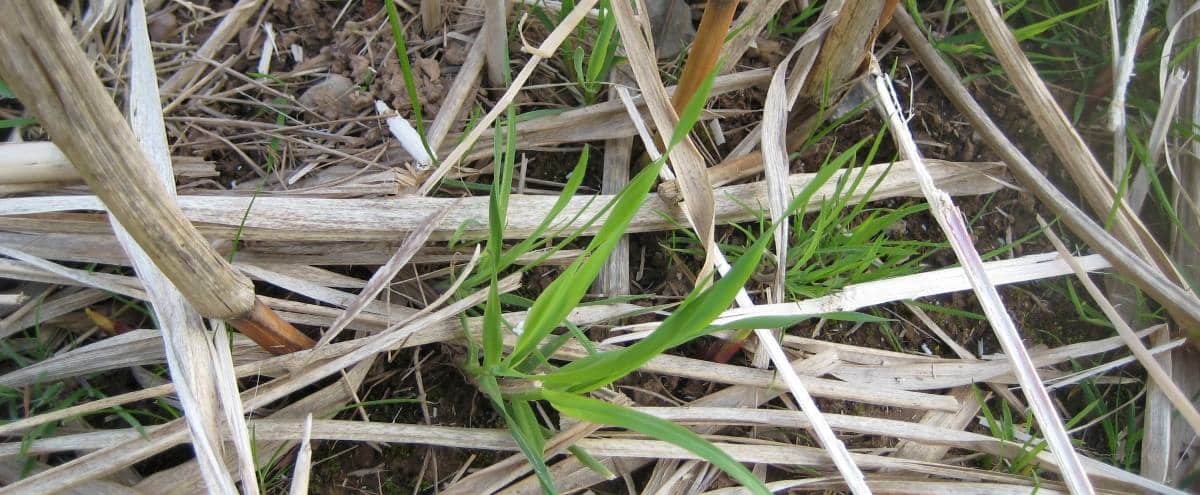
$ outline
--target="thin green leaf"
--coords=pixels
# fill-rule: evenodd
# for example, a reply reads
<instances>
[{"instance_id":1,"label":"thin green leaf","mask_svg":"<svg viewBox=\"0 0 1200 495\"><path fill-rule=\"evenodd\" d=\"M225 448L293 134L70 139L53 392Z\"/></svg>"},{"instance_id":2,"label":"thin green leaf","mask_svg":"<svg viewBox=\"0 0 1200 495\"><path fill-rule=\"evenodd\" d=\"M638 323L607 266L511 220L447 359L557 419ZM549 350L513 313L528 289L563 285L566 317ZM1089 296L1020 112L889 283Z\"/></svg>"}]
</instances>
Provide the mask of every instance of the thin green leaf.
<instances>
[{"instance_id":1,"label":"thin green leaf","mask_svg":"<svg viewBox=\"0 0 1200 495\"><path fill-rule=\"evenodd\" d=\"M548 211L546 217L533 231L528 237L509 250L501 257L498 269L502 270L514 263L518 257L530 251L541 238L545 232L575 195L585 176L589 157L589 146L585 145L575 167L571 173L570 177L556 201Z\"/></svg>"},{"instance_id":2,"label":"thin green leaf","mask_svg":"<svg viewBox=\"0 0 1200 495\"><path fill-rule=\"evenodd\" d=\"M712 325L707 328L709 332L724 330L733 330L767 328L785 328L815 317L819 317L828 320L853 322L858 323L882 323L894 320L864 313L851 311L845 312L834 312L817 315L760 316L741 319L733 323L717 325Z\"/></svg>"},{"instance_id":3,"label":"thin green leaf","mask_svg":"<svg viewBox=\"0 0 1200 495\"><path fill-rule=\"evenodd\" d=\"M576 46L572 54L573 67L575 71L577 80L583 83L589 82L588 81L584 67L585 54L582 46Z\"/></svg>"},{"instance_id":4,"label":"thin green leaf","mask_svg":"<svg viewBox=\"0 0 1200 495\"><path fill-rule=\"evenodd\" d=\"M1054 26L1066 20L1084 13L1105 3L1101 1L1096 1L1091 4L1030 24L1014 30L1013 34L1017 41L1025 41L1037 36Z\"/></svg>"},{"instance_id":5,"label":"thin green leaf","mask_svg":"<svg viewBox=\"0 0 1200 495\"><path fill-rule=\"evenodd\" d=\"M707 102L715 77L720 71L721 63L718 63L716 68L707 75L700 85L683 110L679 115L679 122L674 131L668 148L671 148L683 141L690 132L695 122L697 122Z\"/></svg>"},{"instance_id":6,"label":"thin green leaf","mask_svg":"<svg viewBox=\"0 0 1200 495\"><path fill-rule=\"evenodd\" d=\"M544 451L537 446L537 442L526 435L522 425L513 414L502 398L498 383L494 376L479 376L478 387L491 401L496 411L500 413L520 451L524 454L529 461L545 494L552 494L557 493L552 476L550 474L544 458Z\"/></svg>"},{"instance_id":7,"label":"thin green leaf","mask_svg":"<svg viewBox=\"0 0 1200 495\"><path fill-rule=\"evenodd\" d=\"M583 255L565 269L563 273L546 288L532 306L522 327L522 333L507 361L510 368L522 362L553 329L579 304L599 272L608 256L643 202L656 178L661 161L646 168L631 180L628 186L614 198L612 209Z\"/></svg>"},{"instance_id":8,"label":"thin green leaf","mask_svg":"<svg viewBox=\"0 0 1200 495\"><path fill-rule=\"evenodd\" d=\"M542 394L555 408L564 414L594 423L616 426L640 433L675 445L691 452L720 468L756 495L771 495L766 486L745 467L719 448L689 430L671 422L651 415L602 401L567 393L546 390Z\"/></svg>"},{"instance_id":9,"label":"thin green leaf","mask_svg":"<svg viewBox=\"0 0 1200 495\"><path fill-rule=\"evenodd\" d=\"M489 370L499 364L503 346L503 337L500 318L501 309L499 301L498 285L496 275L492 274L492 281L488 289L488 296L485 306L483 333L484 368Z\"/></svg>"},{"instance_id":10,"label":"thin green leaf","mask_svg":"<svg viewBox=\"0 0 1200 495\"><path fill-rule=\"evenodd\" d=\"M604 76L612 57L612 52L608 49L616 27L615 19L610 10L604 8L600 22L600 31L594 44L592 52L589 57L588 64L588 71L586 81L591 82L600 81L602 76Z\"/></svg>"},{"instance_id":11,"label":"thin green leaf","mask_svg":"<svg viewBox=\"0 0 1200 495\"><path fill-rule=\"evenodd\" d=\"M426 139L421 105L412 71L411 64L407 52L406 42L394 0L384 0L385 6L394 41L395 50L401 66L401 70L412 109L415 117L416 129L427 154L431 157L435 155L431 150Z\"/></svg>"},{"instance_id":12,"label":"thin green leaf","mask_svg":"<svg viewBox=\"0 0 1200 495\"><path fill-rule=\"evenodd\" d=\"M576 446L570 446L567 450L578 458L581 464L595 472L603 478L607 480L615 479L616 475L609 470L603 463L594 457L583 448Z\"/></svg>"},{"instance_id":13,"label":"thin green leaf","mask_svg":"<svg viewBox=\"0 0 1200 495\"><path fill-rule=\"evenodd\" d=\"M706 333L713 319L727 308L754 271L772 236L764 234L756 240L734 264L728 273L706 290L695 289L680 307L646 338L627 348L587 356L539 378L548 389L582 392L590 391L606 385L635 370L650 359L668 349ZM821 186L831 178L838 168L830 161L818 171L816 175L793 199L784 216L790 216L805 205Z\"/></svg>"},{"instance_id":14,"label":"thin green leaf","mask_svg":"<svg viewBox=\"0 0 1200 495\"><path fill-rule=\"evenodd\" d=\"M770 236L761 236L737 262L727 274L706 290L693 292L682 305L649 336L633 345L624 349L596 354L577 360L553 372L538 377L545 387L579 393L591 391L604 386L636 369L665 350L704 334L712 320L726 309L757 267L758 261L770 240Z\"/></svg>"},{"instance_id":15,"label":"thin green leaf","mask_svg":"<svg viewBox=\"0 0 1200 495\"><path fill-rule=\"evenodd\" d=\"M17 118L13 119L6 119L0 120L0 129L5 129L9 128L30 126L36 124L36 120L32 118Z\"/></svg>"},{"instance_id":16,"label":"thin green leaf","mask_svg":"<svg viewBox=\"0 0 1200 495\"><path fill-rule=\"evenodd\" d=\"M537 419L529 402L527 401L510 401L510 410L522 433L529 442L533 450L537 452L544 452L545 446L545 440L542 428Z\"/></svg>"}]
</instances>

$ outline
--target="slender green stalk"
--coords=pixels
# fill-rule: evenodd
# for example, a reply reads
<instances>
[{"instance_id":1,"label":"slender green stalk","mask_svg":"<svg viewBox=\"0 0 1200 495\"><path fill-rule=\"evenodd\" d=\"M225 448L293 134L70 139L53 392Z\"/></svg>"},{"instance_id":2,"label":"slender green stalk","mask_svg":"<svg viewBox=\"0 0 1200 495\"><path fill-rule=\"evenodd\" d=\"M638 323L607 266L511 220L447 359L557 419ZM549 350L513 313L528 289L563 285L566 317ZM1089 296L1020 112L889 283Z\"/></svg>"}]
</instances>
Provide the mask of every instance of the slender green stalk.
<instances>
[{"instance_id":1,"label":"slender green stalk","mask_svg":"<svg viewBox=\"0 0 1200 495\"><path fill-rule=\"evenodd\" d=\"M407 92L414 115L416 128L426 152L431 158L435 156L428 144L424 126L422 109L407 51L406 42L394 0L385 0L385 5L394 40L395 50L400 63L401 69Z\"/></svg>"}]
</instances>

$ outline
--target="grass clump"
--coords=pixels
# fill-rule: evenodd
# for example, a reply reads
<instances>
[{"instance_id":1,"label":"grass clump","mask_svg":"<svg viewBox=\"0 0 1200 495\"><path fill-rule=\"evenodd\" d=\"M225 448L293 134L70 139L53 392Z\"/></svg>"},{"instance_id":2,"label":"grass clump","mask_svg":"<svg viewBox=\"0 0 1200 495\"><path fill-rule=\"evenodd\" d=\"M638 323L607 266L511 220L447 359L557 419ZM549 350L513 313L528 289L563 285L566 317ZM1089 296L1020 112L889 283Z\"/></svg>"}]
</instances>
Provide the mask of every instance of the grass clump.
<instances>
[{"instance_id":1,"label":"grass clump","mask_svg":"<svg viewBox=\"0 0 1200 495\"><path fill-rule=\"evenodd\" d=\"M715 464L757 494L768 493L764 486L742 465L690 431L672 423L610 403L587 397L588 393L604 388L661 352L706 333L709 322L730 303L751 274L767 244L768 235L753 245L728 275L704 290L696 289L651 337L625 349L599 352L559 368L547 359L572 336L583 337L580 333L553 334L585 296L607 258L652 187L665 158L661 158L640 171L603 211L604 218L597 233L576 259L532 302L524 322L503 322L498 284L500 273L518 254L532 247L532 237L505 252L502 241L514 171L515 137L511 129L517 118L511 105L502 124L497 124L496 155L498 167L489 200L489 235L480 272L487 277L489 294L484 309L484 326L480 342L469 345L466 368L504 421L547 492L556 491L545 461L545 441L553 428L540 423L534 412L534 402L544 401L559 412L583 420L631 429L683 447ZM680 123L668 146L680 143L698 119L712 82L711 76L681 115ZM587 160L586 149L571 177L581 177ZM574 448L574 454L599 469L584 452ZM510 351L506 351L506 334L516 334ZM559 199L560 205L571 196L565 192ZM549 217L539 230L539 235L548 225Z\"/></svg>"},{"instance_id":2,"label":"grass clump","mask_svg":"<svg viewBox=\"0 0 1200 495\"><path fill-rule=\"evenodd\" d=\"M597 103L606 88L612 68L624 59L617 53L620 37L616 27L616 19L608 0L602 0L597 4L598 18L594 25L588 22L583 22L559 49L564 66L562 72L571 75L571 91L577 95L578 102L585 105ZM575 6L575 0L564 0L556 16L552 18L540 4L529 4L527 9L545 29L551 30L565 19L568 14Z\"/></svg>"}]
</instances>

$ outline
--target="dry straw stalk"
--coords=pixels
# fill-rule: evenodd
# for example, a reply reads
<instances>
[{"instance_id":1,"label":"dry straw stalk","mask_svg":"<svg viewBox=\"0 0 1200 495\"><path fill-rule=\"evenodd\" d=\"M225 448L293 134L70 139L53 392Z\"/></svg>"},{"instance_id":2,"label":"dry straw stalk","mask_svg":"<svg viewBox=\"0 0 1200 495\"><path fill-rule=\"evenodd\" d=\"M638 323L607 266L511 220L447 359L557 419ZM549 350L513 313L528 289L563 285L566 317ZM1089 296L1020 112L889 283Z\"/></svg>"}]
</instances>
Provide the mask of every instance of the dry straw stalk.
<instances>
[{"instance_id":1,"label":"dry straw stalk","mask_svg":"<svg viewBox=\"0 0 1200 495\"><path fill-rule=\"evenodd\" d=\"M147 254L202 315L227 320L268 349L277 352L291 352L311 345L311 340L278 318L257 300L250 279L235 272L229 264L207 245L203 237L191 226L165 190L153 181L152 169L128 125L99 80L53 1L34 0L26 2L8 2L0 10L0 75L47 130L84 179Z\"/></svg>"}]
</instances>

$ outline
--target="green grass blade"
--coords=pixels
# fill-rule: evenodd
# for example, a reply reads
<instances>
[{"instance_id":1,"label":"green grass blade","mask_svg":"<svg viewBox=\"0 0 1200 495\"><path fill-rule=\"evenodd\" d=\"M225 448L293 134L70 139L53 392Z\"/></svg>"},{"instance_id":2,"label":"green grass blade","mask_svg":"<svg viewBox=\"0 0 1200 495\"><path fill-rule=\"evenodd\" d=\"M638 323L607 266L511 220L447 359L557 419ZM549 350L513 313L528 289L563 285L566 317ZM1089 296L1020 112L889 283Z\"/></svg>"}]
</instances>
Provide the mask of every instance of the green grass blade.
<instances>
[{"instance_id":1,"label":"green grass blade","mask_svg":"<svg viewBox=\"0 0 1200 495\"><path fill-rule=\"evenodd\" d=\"M790 326L818 316L824 319L838 321L844 321L858 323L882 323L894 321L891 319L854 311L823 313L819 315L771 316L752 317L744 319L740 319L736 322L728 324L710 326L708 331L751 329L764 328L778 328Z\"/></svg>"},{"instance_id":2,"label":"green grass blade","mask_svg":"<svg viewBox=\"0 0 1200 495\"><path fill-rule=\"evenodd\" d=\"M900 221L912 215L928 210L928 203L923 203L902 207L877 217L871 218L869 222L864 222L854 229L852 234L846 241L846 245L862 245L883 232L888 228Z\"/></svg>"},{"instance_id":3,"label":"green grass blade","mask_svg":"<svg viewBox=\"0 0 1200 495\"><path fill-rule=\"evenodd\" d=\"M533 231L528 237L505 252L499 262L498 270L502 270L513 264L518 257L530 251L539 241L545 232L575 195L584 178L589 158L589 147L585 145L578 161L562 191L554 204L547 213L546 217Z\"/></svg>"},{"instance_id":4,"label":"green grass blade","mask_svg":"<svg viewBox=\"0 0 1200 495\"><path fill-rule=\"evenodd\" d=\"M435 156L427 143L423 120L422 108L418 95L407 50L404 34L394 0L384 0L385 6L394 41L395 49L400 65L408 96L414 113L416 128L426 152L431 157Z\"/></svg>"},{"instance_id":5,"label":"green grass blade","mask_svg":"<svg viewBox=\"0 0 1200 495\"><path fill-rule=\"evenodd\" d=\"M530 310L520 338L506 362L509 369L519 365L582 299L601 269L604 262L623 234L628 224L643 202L665 158L665 154L632 179L628 185L614 199L610 213L582 256L564 270L560 276L546 288ZM708 75L682 113L667 151L683 140L699 119L717 71L716 69Z\"/></svg>"},{"instance_id":6,"label":"green grass blade","mask_svg":"<svg viewBox=\"0 0 1200 495\"><path fill-rule=\"evenodd\" d=\"M977 386L971 385L972 391L975 396L976 400L981 406L980 410L984 415L986 423L993 437L1003 440L1010 440L1009 436L1005 435L1004 430L1000 427L1000 423L996 419L994 414L986 404L986 398L983 392Z\"/></svg>"},{"instance_id":7,"label":"green grass blade","mask_svg":"<svg viewBox=\"0 0 1200 495\"><path fill-rule=\"evenodd\" d=\"M757 268L759 260L773 236L761 235L738 259L728 273L705 291L694 290L680 307L646 338L625 349L586 356L540 378L546 388L579 392L595 390L633 371L650 359L668 349L706 333L712 320L729 306L738 292ZM818 171L815 177L794 197L784 216L790 216L803 207L822 185L827 182L838 169L835 161L830 161Z\"/></svg>"},{"instance_id":8,"label":"green grass blade","mask_svg":"<svg viewBox=\"0 0 1200 495\"><path fill-rule=\"evenodd\" d=\"M246 209L233 236L231 243L232 247L228 256L228 261L232 262L237 254L240 244L240 238L244 230L245 224L257 198L261 193L267 181L265 176L256 186L251 196ZM266 172L268 176L274 173L280 146L278 138L271 138L270 145L267 150ZM276 125L280 127L284 126L286 122L286 114L277 111L276 120Z\"/></svg>"},{"instance_id":9,"label":"green grass blade","mask_svg":"<svg viewBox=\"0 0 1200 495\"><path fill-rule=\"evenodd\" d=\"M522 433L529 442L532 450L539 453L544 452L545 446L545 440L541 426L538 421L529 402L527 401L510 401L510 410Z\"/></svg>"},{"instance_id":10,"label":"green grass blade","mask_svg":"<svg viewBox=\"0 0 1200 495\"><path fill-rule=\"evenodd\" d=\"M716 67L707 76L702 82L683 110L679 115L679 123L676 127L672 136L668 150L684 140L690 132L694 123L698 121L701 114L707 102L715 77L720 71L722 63L718 62Z\"/></svg>"},{"instance_id":11,"label":"green grass blade","mask_svg":"<svg viewBox=\"0 0 1200 495\"><path fill-rule=\"evenodd\" d=\"M483 335L484 369L492 369L499 363L503 347L503 331L500 319L501 309L499 299L497 278L493 272L491 284L488 289L488 297L485 304Z\"/></svg>"},{"instance_id":12,"label":"green grass blade","mask_svg":"<svg viewBox=\"0 0 1200 495\"><path fill-rule=\"evenodd\" d=\"M576 78L586 90L589 82L586 75L586 71L584 67L584 61L586 57L582 45L577 45L572 53L572 60Z\"/></svg>"},{"instance_id":13,"label":"green grass blade","mask_svg":"<svg viewBox=\"0 0 1200 495\"><path fill-rule=\"evenodd\" d=\"M543 395L555 408L564 414L590 422L615 426L638 432L660 440L668 442L691 452L720 468L756 495L769 495L770 491L745 467L716 446L687 429L668 421L637 411L602 401L571 394L546 390Z\"/></svg>"},{"instance_id":14,"label":"green grass blade","mask_svg":"<svg viewBox=\"0 0 1200 495\"><path fill-rule=\"evenodd\" d=\"M613 206L608 216L582 256L566 268L563 273L548 286L530 309L520 338L507 360L510 369L522 362L555 327L579 304L599 272L606 259L645 199L656 178L661 161L646 168L631 180L629 184L614 200Z\"/></svg>"},{"instance_id":15,"label":"green grass blade","mask_svg":"<svg viewBox=\"0 0 1200 495\"><path fill-rule=\"evenodd\" d=\"M1017 41L1026 41L1039 35L1062 22L1082 14L1105 3L1101 1L1097 1L1092 3L1070 11L1022 27L1014 30L1013 34Z\"/></svg>"},{"instance_id":16,"label":"green grass blade","mask_svg":"<svg viewBox=\"0 0 1200 495\"><path fill-rule=\"evenodd\" d=\"M505 127L496 126L494 144L495 162L502 165L496 172L496 183L489 197L489 237L486 248L489 260L500 260L503 247L503 232L506 226L508 203L515 166L515 136L512 129L516 114L514 106L509 105L506 112ZM486 274L490 279L488 298L485 305L483 336L484 369L490 370L499 364L503 348L503 338L500 318L501 308L497 289L500 267L493 262L481 272ZM505 143L502 151L500 147L501 142ZM503 141L499 138L503 131Z\"/></svg>"},{"instance_id":17,"label":"green grass blade","mask_svg":"<svg viewBox=\"0 0 1200 495\"><path fill-rule=\"evenodd\" d=\"M726 309L757 267L759 259L770 240L770 236L761 236L737 262L727 274L707 289L698 292L694 291L680 307L646 338L625 349L597 354L580 359L539 378L548 389L561 389L573 392L587 392L604 386L636 369L649 360L666 350L703 334L714 318Z\"/></svg>"},{"instance_id":18,"label":"green grass blade","mask_svg":"<svg viewBox=\"0 0 1200 495\"><path fill-rule=\"evenodd\" d=\"M616 478L617 475L611 472L604 464L582 448L577 446L570 446L567 450L578 458L581 464L595 472L602 477L609 480Z\"/></svg>"},{"instance_id":19,"label":"green grass blade","mask_svg":"<svg viewBox=\"0 0 1200 495\"><path fill-rule=\"evenodd\" d=\"M538 430L536 437L542 441L531 438L524 429L524 424L518 420L502 398L499 386L494 376L483 375L478 377L478 387L491 401L495 410L500 413L520 451L525 455L535 473L544 492L548 494L557 493L554 483L544 459L544 450L537 445L544 445L544 438Z\"/></svg>"},{"instance_id":20,"label":"green grass blade","mask_svg":"<svg viewBox=\"0 0 1200 495\"><path fill-rule=\"evenodd\" d=\"M13 119L6 119L0 120L0 129L6 129L10 128L31 126L36 124L36 120L32 118L17 118Z\"/></svg>"},{"instance_id":21,"label":"green grass blade","mask_svg":"<svg viewBox=\"0 0 1200 495\"><path fill-rule=\"evenodd\" d=\"M603 7L600 22L600 30L588 60L588 68L585 80L590 83L599 81L605 75L615 52L610 50L610 46L616 26L615 18L609 9Z\"/></svg>"}]
</instances>

